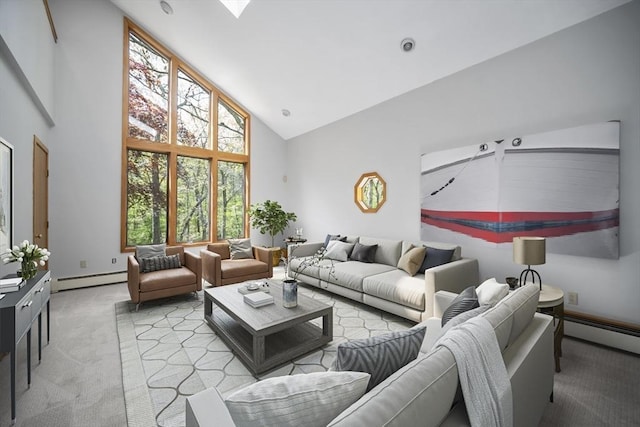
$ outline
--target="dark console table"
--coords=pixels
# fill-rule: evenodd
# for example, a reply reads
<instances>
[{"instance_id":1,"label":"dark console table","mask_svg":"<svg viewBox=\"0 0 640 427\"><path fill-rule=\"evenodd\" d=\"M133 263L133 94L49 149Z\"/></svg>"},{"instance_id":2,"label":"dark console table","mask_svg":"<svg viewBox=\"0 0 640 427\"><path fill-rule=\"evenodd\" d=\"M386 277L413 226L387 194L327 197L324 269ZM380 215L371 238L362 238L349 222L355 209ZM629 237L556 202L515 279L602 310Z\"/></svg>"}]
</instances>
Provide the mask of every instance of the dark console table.
<instances>
[{"instance_id":1,"label":"dark console table","mask_svg":"<svg viewBox=\"0 0 640 427\"><path fill-rule=\"evenodd\" d=\"M17 291L7 293L0 301L0 351L10 352L11 386L11 413L12 423L15 423L16 415L15 389L16 367L16 347L23 337L27 335L27 368L28 386L31 382L31 328L36 316L38 320L38 344L39 360L41 359L42 341L42 310L46 302L47 318L47 342L49 342L50 330L50 306L51 280L49 271L39 271L34 278L30 279Z\"/></svg>"}]
</instances>

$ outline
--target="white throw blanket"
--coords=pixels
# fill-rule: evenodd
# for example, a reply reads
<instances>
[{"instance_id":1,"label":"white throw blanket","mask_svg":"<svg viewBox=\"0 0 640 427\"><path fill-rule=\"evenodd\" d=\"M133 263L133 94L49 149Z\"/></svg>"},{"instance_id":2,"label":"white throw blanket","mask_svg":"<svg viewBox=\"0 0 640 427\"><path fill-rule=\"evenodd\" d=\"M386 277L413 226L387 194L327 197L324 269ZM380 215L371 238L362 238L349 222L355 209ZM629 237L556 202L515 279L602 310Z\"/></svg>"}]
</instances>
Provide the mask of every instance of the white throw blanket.
<instances>
[{"instance_id":1,"label":"white throw blanket","mask_svg":"<svg viewBox=\"0 0 640 427\"><path fill-rule=\"evenodd\" d=\"M463 394L471 426L486 427L494 426L499 427L513 427L513 413L511 384L508 375L493 328L489 322L481 316L477 316L449 330L434 346L444 346L452 352L456 361Z\"/></svg>"}]
</instances>

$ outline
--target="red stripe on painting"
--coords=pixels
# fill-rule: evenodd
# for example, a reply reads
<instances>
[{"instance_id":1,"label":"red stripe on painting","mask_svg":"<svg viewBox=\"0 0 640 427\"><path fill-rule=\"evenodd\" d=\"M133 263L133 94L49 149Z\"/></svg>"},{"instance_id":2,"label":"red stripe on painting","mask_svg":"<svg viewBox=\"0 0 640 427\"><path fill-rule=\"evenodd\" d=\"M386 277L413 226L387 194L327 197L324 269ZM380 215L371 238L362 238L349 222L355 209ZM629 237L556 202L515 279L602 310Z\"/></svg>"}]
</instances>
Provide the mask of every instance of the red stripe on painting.
<instances>
[{"instance_id":1,"label":"red stripe on painting","mask_svg":"<svg viewBox=\"0 0 640 427\"><path fill-rule=\"evenodd\" d=\"M421 209L422 217L426 216L454 220L464 220L473 221L492 222L553 221L587 220L592 219L604 218L618 215L618 209L607 210L603 211L581 212L507 212L485 211L441 211Z\"/></svg>"}]
</instances>

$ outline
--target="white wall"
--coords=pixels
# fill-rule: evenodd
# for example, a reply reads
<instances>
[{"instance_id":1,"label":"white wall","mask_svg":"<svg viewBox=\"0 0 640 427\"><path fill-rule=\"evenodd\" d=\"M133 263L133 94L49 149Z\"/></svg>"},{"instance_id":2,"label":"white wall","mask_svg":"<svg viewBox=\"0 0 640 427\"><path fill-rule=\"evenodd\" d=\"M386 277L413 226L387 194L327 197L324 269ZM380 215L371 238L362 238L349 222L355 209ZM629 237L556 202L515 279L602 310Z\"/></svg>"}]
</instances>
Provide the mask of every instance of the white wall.
<instances>
[{"instance_id":1,"label":"white wall","mask_svg":"<svg viewBox=\"0 0 640 427\"><path fill-rule=\"evenodd\" d=\"M22 199L16 203L16 238L23 239L32 237L32 177L32 141L34 132L49 149L50 168L49 189L49 248L53 254L49 265L55 279L122 271L126 269L126 254L120 253L120 222L122 86L123 13L107 0L93 1L49 0L59 39L55 49L55 62L53 91L57 125L49 130L26 92L23 84L12 75L3 56L0 71L1 99L13 99L11 104L0 102L0 134L16 147L16 168L23 171L15 191ZM252 117L252 142L251 201L259 201L269 198L286 201L286 186L281 179L285 165L286 143L258 120ZM87 268L80 268L80 260L87 260ZM116 264L111 263L112 258L118 259ZM23 49L37 49L34 45Z\"/></svg>"},{"instance_id":2,"label":"white wall","mask_svg":"<svg viewBox=\"0 0 640 427\"><path fill-rule=\"evenodd\" d=\"M5 61L15 69L16 75L23 83L25 90L33 100L43 115L49 123L53 125L54 111L53 87L54 65L54 41L44 5L41 0L0 0L0 50L4 50Z\"/></svg>"},{"instance_id":3,"label":"white wall","mask_svg":"<svg viewBox=\"0 0 640 427\"><path fill-rule=\"evenodd\" d=\"M308 238L321 241L327 233L358 234L405 239L419 239L419 183L421 154L458 146L491 141L510 135L528 134L615 119L621 120L620 235L620 260L609 260L548 254L546 264L537 268L546 282L579 294L579 305L567 309L640 324L640 193L637 188L640 177L640 54L640 2L632 2L600 16L391 100L352 116L291 140L288 145L290 197ZM517 275L522 267L513 264L510 249L490 250L472 239L452 236L463 244L463 254L480 259L482 278ZM353 186L361 173L377 170L386 181L388 200L377 214L362 214L353 201Z\"/></svg>"}]
</instances>

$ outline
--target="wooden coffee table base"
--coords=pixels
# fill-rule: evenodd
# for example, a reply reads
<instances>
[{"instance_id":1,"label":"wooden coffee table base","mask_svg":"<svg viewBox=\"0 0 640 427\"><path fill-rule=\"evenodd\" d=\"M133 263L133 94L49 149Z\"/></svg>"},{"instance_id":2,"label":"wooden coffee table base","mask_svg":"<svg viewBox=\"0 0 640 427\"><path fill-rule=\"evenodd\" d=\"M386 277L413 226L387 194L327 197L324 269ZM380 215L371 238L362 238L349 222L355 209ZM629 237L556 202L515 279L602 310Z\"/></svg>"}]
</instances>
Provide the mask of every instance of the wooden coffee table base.
<instances>
[{"instance_id":1,"label":"wooden coffee table base","mask_svg":"<svg viewBox=\"0 0 640 427\"><path fill-rule=\"evenodd\" d=\"M333 312L332 307L328 306L283 321L257 331L231 309L222 304L218 305L211 293L205 291L205 319L210 326L227 345L231 348L253 373L257 374L262 373L287 362L294 358L324 345L332 340L333 326ZM322 317L322 329L309 321ZM274 306L268 306L250 310L263 310ZM282 304L277 299L275 304Z\"/></svg>"}]
</instances>

